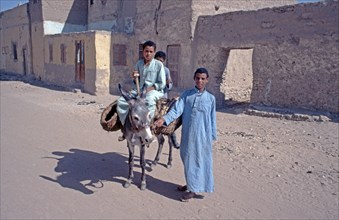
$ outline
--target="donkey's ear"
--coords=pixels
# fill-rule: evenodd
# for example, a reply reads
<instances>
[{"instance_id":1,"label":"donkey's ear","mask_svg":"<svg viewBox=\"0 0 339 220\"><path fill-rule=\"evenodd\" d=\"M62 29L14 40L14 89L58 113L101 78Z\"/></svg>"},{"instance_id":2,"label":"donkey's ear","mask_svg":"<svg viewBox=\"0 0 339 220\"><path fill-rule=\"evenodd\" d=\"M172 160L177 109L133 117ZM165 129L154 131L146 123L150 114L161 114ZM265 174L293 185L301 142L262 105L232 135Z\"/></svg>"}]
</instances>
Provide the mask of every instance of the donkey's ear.
<instances>
[{"instance_id":1,"label":"donkey's ear","mask_svg":"<svg viewBox=\"0 0 339 220\"><path fill-rule=\"evenodd\" d=\"M145 98L147 90L146 85L145 83L142 88L140 96L141 98Z\"/></svg>"},{"instance_id":2,"label":"donkey's ear","mask_svg":"<svg viewBox=\"0 0 339 220\"><path fill-rule=\"evenodd\" d=\"M123 89L121 85L120 84L119 82L118 87L121 94L127 102L128 101L131 99L129 94L125 91Z\"/></svg>"}]
</instances>

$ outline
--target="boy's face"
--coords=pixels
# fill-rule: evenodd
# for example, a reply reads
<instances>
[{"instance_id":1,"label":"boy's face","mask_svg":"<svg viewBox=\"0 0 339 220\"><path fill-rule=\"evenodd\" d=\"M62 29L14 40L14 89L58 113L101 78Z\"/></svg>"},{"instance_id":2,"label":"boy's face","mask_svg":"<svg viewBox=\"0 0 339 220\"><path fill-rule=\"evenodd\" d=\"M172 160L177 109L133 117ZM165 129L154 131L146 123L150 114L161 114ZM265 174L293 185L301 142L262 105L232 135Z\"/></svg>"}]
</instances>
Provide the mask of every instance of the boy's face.
<instances>
[{"instance_id":1,"label":"boy's face","mask_svg":"<svg viewBox=\"0 0 339 220\"><path fill-rule=\"evenodd\" d=\"M146 63L150 62L153 59L155 51L154 47L146 46L143 50L143 55L145 62Z\"/></svg>"},{"instance_id":2,"label":"boy's face","mask_svg":"<svg viewBox=\"0 0 339 220\"><path fill-rule=\"evenodd\" d=\"M206 73L196 73L194 77L195 82L196 86L199 90L199 91L203 91L208 81L208 78Z\"/></svg>"}]
</instances>

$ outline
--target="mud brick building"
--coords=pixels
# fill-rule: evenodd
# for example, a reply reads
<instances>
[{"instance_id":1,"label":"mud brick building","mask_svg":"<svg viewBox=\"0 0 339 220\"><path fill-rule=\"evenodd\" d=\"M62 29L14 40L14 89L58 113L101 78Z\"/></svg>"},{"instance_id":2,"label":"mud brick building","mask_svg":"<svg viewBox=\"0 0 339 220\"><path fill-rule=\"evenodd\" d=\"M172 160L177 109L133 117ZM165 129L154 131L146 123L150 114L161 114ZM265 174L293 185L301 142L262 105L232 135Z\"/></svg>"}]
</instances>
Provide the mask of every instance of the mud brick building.
<instances>
[{"instance_id":1,"label":"mud brick building","mask_svg":"<svg viewBox=\"0 0 339 220\"><path fill-rule=\"evenodd\" d=\"M132 0L65 0L61 1L47 0L30 0L28 3L0 13L0 71L30 76L49 82L64 86L79 88L91 94L118 94L117 86L118 82L132 87L129 75L140 56L141 46L145 40L154 40L157 44L158 50L163 50L168 54L167 65L170 69L176 91L180 91L193 85L193 72L197 67L204 66L210 71L210 81L208 88L217 98L218 106L240 102L257 103L272 106L301 108L339 113L338 22L338 0L330 0L316 3L298 4L293 0L211 0L207 1L195 0L150 0L146 1Z\"/></svg>"}]
</instances>

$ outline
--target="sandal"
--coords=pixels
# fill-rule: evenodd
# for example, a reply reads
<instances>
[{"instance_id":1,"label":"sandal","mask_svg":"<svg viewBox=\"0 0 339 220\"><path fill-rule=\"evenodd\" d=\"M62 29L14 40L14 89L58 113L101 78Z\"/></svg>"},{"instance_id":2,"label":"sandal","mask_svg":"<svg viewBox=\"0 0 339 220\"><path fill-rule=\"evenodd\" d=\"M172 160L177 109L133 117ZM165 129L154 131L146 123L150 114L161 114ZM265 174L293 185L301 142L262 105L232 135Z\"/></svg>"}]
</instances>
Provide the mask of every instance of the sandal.
<instances>
[{"instance_id":1,"label":"sandal","mask_svg":"<svg viewBox=\"0 0 339 220\"><path fill-rule=\"evenodd\" d=\"M178 185L177 190L182 192L187 191L187 185L183 185L185 186L179 186Z\"/></svg>"},{"instance_id":2,"label":"sandal","mask_svg":"<svg viewBox=\"0 0 339 220\"><path fill-rule=\"evenodd\" d=\"M193 192L188 192L187 194L180 198L180 201L183 202L187 202L191 199L195 197L197 195Z\"/></svg>"}]
</instances>

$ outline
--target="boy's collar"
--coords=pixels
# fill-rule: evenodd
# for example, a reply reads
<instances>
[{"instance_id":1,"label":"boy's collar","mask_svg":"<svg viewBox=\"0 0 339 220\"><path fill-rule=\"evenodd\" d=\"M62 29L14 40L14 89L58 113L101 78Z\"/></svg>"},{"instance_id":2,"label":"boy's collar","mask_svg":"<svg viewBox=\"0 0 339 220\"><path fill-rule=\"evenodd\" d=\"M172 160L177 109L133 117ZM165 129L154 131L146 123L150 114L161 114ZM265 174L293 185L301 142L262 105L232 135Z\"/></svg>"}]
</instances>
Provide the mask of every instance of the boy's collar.
<instances>
[{"instance_id":1,"label":"boy's collar","mask_svg":"<svg viewBox=\"0 0 339 220\"><path fill-rule=\"evenodd\" d=\"M205 86L202 92L201 92L200 91L195 85L194 87L195 91L199 93L202 93L205 91L206 91L206 87Z\"/></svg>"}]
</instances>

